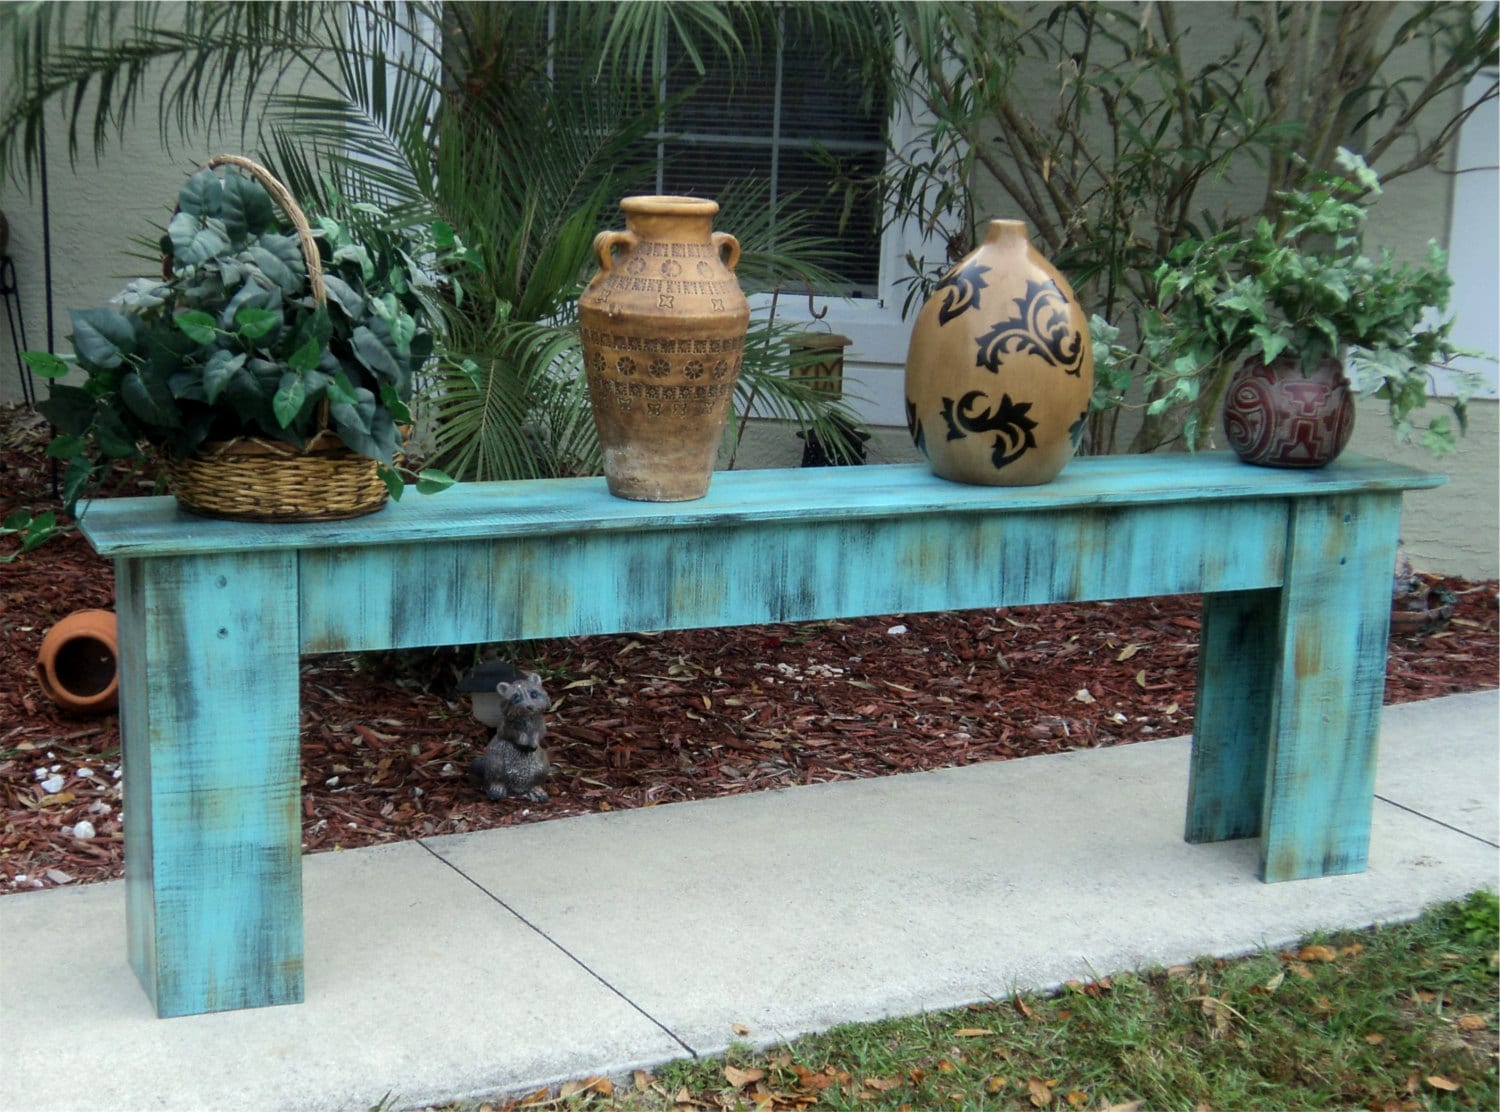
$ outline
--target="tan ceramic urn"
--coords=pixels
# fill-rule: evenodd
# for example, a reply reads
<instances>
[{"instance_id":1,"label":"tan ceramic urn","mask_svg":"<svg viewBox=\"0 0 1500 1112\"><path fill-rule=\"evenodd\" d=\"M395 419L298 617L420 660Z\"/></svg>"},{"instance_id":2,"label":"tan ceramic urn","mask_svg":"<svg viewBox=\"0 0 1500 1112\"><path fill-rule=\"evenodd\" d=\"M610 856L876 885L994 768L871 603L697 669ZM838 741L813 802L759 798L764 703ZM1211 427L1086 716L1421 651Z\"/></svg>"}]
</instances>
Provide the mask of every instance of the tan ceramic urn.
<instances>
[{"instance_id":1,"label":"tan ceramic urn","mask_svg":"<svg viewBox=\"0 0 1500 1112\"><path fill-rule=\"evenodd\" d=\"M716 201L678 196L636 196L621 201L627 230L600 232L593 244L600 268L578 302L587 381L609 489L616 496L635 500L666 502L697 499L706 495L740 371L750 308L733 272L741 251L735 236L713 230Z\"/></svg>"},{"instance_id":2,"label":"tan ceramic urn","mask_svg":"<svg viewBox=\"0 0 1500 1112\"><path fill-rule=\"evenodd\" d=\"M991 220L982 244L957 264L938 285L914 322L906 364L906 404L909 430L936 475L952 481L984 485L1036 485L1054 479L1074 453L1085 426L1093 383L1093 357L1086 320L1066 279L1030 245L1024 221Z\"/></svg>"}]
</instances>

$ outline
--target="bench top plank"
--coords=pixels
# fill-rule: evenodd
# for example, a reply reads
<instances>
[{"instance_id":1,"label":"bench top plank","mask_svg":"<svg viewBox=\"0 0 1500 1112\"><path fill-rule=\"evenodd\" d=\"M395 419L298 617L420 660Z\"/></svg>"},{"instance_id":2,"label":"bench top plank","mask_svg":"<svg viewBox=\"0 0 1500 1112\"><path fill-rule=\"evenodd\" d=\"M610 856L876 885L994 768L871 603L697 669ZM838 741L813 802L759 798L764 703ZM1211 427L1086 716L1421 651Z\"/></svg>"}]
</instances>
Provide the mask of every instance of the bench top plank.
<instances>
[{"instance_id":1,"label":"bench top plank","mask_svg":"<svg viewBox=\"0 0 1500 1112\"><path fill-rule=\"evenodd\" d=\"M79 515L80 528L99 554L113 558L434 542L504 536L545 536L588 531L694 528L743 522L808 521L930 514L1001 513L1235 499L1297 497L1428 488L1446 483L1446 477L1348 452L1326 468L1308 471L1259 468L1243 464L1228 452L1169 454L1088 457L1074 460L1053 483L1031 487L986 487L958 484L936 478L924 464L716 472L706 498L682 503L635 502L611 497L602 477L460 484L434 497L412 493L375 514L347 521L261 524L214 520L182 512L171 497L100 499L85 503Z\"/></svg>"}]
</instances>

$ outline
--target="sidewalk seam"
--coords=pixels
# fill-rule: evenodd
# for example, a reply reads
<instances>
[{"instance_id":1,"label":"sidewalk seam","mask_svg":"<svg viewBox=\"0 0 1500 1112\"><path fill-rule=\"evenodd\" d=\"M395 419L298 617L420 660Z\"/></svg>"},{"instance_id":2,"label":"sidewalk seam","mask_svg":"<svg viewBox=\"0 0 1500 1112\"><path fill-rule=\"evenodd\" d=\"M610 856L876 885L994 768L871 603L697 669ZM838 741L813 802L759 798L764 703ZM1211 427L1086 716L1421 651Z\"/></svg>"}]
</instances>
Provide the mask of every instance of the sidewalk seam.
<instances>
[{"instance_id":1,"label":"sidewalk seam","mask_svg":"<svg viewBox=\"0 0 1500 1112\"><path fill-rule=\"evenodd\" d=\"M1402 810L1493 848L1500 849L1500 844L1436 818L1423 812L1376 793L1374 798Z\"/></svg>"},{"instance_id":2,"label":"sidewalk seam","mask_svg":"<svg viewBox=\"0 0 1500 1112\"><path fill-rule=\"evenodd\" d=\"M696 1060L700 1057L699 1053L665 1024L646 1010L598 972L493 892L429 846L421 839L413 839L417 844L445 866L455 872L531 930L642 1016L666 1034Z\"/></svg>"}]
</instances>

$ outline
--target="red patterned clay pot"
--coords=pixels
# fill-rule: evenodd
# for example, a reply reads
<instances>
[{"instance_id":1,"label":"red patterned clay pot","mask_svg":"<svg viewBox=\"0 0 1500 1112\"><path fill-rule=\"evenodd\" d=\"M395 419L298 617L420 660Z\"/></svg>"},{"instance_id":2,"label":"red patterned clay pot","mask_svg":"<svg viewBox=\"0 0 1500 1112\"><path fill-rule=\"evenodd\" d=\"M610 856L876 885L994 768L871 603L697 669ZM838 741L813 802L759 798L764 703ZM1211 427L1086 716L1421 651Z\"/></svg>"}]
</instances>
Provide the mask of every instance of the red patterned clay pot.
<instances>
[{"instance_id":1,"label":"red patterned clay pot","mask_svg":"<svg viewBox=\"0 0 1500 1112\"><path fill-rule=\"evenodd\" d=\"M914 321L906 363L906 406L910 433L937 476L954 481L983 485L1014 486L1046 483L1056 477L1074 453L1084 427L1093 385L1093 359L1087 321L1066 279L1029 244L1026 223L1018 220L991 220L983 243L955 266L939 284Z\"/></svg>"},{"instance_id":2,"label":"red patterned clay pot","mask_svg":"<svg viewBox=\"0 0 1500 1112\"><path fill-rule=\"evenodd\" d=\"M1255 360L1245 363L1232 378L1225 401L1224 428L1229 444L1243 461L1260 466L1291 468L1319 468L1331 462L1345 448L1353 431L1355 404L1340 362L1329 357L1305 374L1297 357L1275 360L1269 367Z\"/></svg>"},{"instance_id":3,"label":"red patterned clay pot","mask_svg":"<svg viewBox=\"0 0 1500 1112\"><path fill-rule=\"evenodd\" d=\"M117 639L116 615L110 611L92 609L72 612L45 633L38 655L37 675L44 694L64 710L79 714L101 714L114 710L118 699Z\"/></svg>"}]
</instances>

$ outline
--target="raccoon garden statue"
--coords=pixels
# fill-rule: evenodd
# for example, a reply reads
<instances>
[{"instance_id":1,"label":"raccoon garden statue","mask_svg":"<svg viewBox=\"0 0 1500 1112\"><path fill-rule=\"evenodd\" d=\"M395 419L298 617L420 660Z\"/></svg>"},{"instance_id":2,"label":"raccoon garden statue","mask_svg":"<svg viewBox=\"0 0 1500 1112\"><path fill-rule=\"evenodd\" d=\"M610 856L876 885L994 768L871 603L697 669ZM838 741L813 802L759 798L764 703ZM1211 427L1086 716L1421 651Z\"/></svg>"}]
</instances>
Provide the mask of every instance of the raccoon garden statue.
<instances>
[{"instance_id":1,"label":"raccoon garden statue","mask_svg":"<svg viewBox=\"0 0 1500 1112\"><path fill-rule=\"evenodd\" d=\"M546 730L543 715L551 705L538 674L530 673L495 685L499 707L496 733L482 755L471 762L468 771L469 780L492 800L520 796L535 803L545 803L549 797L540 785L548 773L549 763L541 742Z\"/></svg>"}]
</instances>

